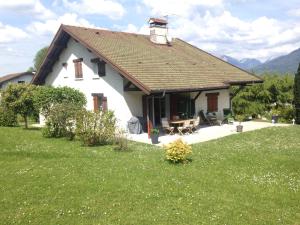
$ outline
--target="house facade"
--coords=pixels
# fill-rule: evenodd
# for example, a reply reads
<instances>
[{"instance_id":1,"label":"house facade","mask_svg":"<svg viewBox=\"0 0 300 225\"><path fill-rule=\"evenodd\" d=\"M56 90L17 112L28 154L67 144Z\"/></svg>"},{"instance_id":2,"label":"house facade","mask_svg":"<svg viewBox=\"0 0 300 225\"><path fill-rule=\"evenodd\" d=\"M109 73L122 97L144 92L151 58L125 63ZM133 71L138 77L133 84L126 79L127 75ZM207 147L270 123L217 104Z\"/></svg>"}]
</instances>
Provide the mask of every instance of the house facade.
<instances>
[{"instance_id":1,"label":"house facade","mask_svg":"<svg viewBox=\"0 0 300 225\"><path fill-rule=\"evenodd\" d=\"M166 117L170 119L177 118L188 118L198 114L201 109L205 112L214 112L219 119L223 119L223 109L229 109L231 106L229 89L231 85L244 85L263 82L261 79L221 60L179 39L169 39L167 35L167 22L164 20L151 18L149 22L150 26L150 35L144 35L62 25L51 44L46 58L33 80L34 84L58 86L68 86L79 90L84 93L87 99L87 110L113 110L121 128L126 128L127 122L132 116L143 117L148 126L154 127L159 126L161 118Z\"/></svg>"},{"instance_id":2,"label":"house facade","mask_svg":"<svg viewBox=\"0 0 300 225\"><path fill-rule=\"evenodd\" d=\"M10 74L0 77L0 89L4 89L5 88L11 83L29 83L31 82L34 75L34 73L30 72L20 72L22 73L18 73Z\"/></svg>"}]
</instances>

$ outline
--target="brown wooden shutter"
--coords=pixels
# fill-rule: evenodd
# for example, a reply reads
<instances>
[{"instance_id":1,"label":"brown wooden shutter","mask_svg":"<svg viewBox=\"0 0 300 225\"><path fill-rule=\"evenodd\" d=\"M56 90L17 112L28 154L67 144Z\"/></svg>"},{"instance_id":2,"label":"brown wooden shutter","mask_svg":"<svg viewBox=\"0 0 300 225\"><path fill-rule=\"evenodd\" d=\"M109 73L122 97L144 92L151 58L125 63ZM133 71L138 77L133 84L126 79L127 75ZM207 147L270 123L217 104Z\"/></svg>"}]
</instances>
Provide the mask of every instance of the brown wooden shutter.
<instances>
[{"instance_id":1,"label":"brown wooden shutter","mask_svg":"<svg viewBox=\"0 0 300 225\"><path fill-rule=\"evenodd\" d=\"M99 110L99 97L96 95L94 95L93 98L94 108L94 112L100 111Z\"/></svg>"},{"instance_id":2,"label":"brown wooden shutter","mask_svg":"<svg viewBox=\"0 0 300 225\"><path fill-rule=\"evenodd\" d=\"M102 109L105 113L107 110L107 97L102 97Z\"/></svg>"},{"instance_id":3,"label":"brown wooden shutter","mask_svg":"<svg viewBox=\"0 0 300 225\"><path fill-rule=\"evenodd\" d=\"M83 77L82 66L82 62L81 61L77 63L78 71L78 77L76 78L82 78Z\"/></svg>"},{"instance_id":4,"label":"brown wooden shutter","mask_svg":"<svg viewBox=\"0 0 300 225\"><path fill-rule=\"evenodd\" d=\"M105 64L107 64L103 61L99 61L97 64L98 68L98 75L101 76L105 76L106 74Z\"/></svg>"},{"instance_id":5,"label":"brown wooden shutter","mask_svg":"<svg viewBox=\"0 0 300 225\"><path fill-rule=\"evenodd\" d=\"M208 93L207 95L206 93L207 99L207 111L210 112L217 112L218 110L218 97L219 93Z\"/></svg>"},{"instance_id":6,"label":"brown wooden shutter","mask_svg":"<svg viewBox=\"0 0 300 225\"><path fill-rule=\"evenodd\" d=\"M82 78L83 76L82 67L82 63L83 59L81 58L79 59L77 59L73 60L74 64L75 72L75 78Z\"/></svg>"}]
</instances>

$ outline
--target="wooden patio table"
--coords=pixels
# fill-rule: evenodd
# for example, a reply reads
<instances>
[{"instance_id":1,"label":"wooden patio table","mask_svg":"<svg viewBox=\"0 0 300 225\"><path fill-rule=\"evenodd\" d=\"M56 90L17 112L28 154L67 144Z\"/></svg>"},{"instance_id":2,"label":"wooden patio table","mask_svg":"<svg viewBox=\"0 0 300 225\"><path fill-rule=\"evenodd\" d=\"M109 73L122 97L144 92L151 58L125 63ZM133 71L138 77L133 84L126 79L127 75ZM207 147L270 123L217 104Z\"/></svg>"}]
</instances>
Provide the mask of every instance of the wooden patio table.
<instances>
[{"instance_id":1,"label":"wooden patio table","mask_svg":"<svg viewBox=\"0 0 300 225\"><path fill-rule=\"evenodd\" d=\"M183 120L172 120L171 119L170 124L178 125L182 124L186 121L194 121L197 119L185 119Z\"/></svg>"},{"instance_id":2,"label":"wooden patio table","mask_svg":"<svg viewBox=\"0 0 300 225\"><path fill-rule=\"evenodd\" d=\"M175 129L178 131L177 127L181 125L182 123L183 125L185 121L194 121L197 119L183 119L179 120L174 120L172 121L171 119L170 124L174 125Z\"/></svg>"}]
</instances>

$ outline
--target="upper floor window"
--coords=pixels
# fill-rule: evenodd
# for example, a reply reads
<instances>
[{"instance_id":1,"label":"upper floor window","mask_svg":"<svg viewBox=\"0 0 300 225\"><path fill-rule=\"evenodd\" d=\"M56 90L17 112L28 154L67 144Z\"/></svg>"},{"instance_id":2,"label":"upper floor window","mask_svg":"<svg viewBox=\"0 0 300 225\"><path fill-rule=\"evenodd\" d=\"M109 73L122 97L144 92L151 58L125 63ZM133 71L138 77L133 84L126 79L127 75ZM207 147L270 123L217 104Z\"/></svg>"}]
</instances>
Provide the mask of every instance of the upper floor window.
<instances>
[{"instance_id":1,"label":"upper floor window","mask_svg":"<svg viewBox=\"0 0 300 225\"><path fill-rule=\"evenodd\" d=\"M25 83L25 81L21 80L19 80L18 83Z\"/></svg>"},{"instance_id":2,"label":"upper floor window","mask_svg":"<svg viewBox=\"0 0 300 225\"><path fill-rule=\"evenodd\" d=\"M82 67L82 63L83 59L81 58L73 60L74 64L75 72L75 78L82 78L83 76Z\"/></svg>"},{"instance_id":3,"label":"upper floor window","mask_svg":"<svg viewBox=\"0 0 300 225\"><path fill-rule=\"evenodd\" d=\"M97 73L101 78L101 76L105 76L106 75L106 71L105 66L106 63L98 58L93 58L95 59L91 59L91 62L96 64L97 66Z\"/></svg>"}]
</instances>

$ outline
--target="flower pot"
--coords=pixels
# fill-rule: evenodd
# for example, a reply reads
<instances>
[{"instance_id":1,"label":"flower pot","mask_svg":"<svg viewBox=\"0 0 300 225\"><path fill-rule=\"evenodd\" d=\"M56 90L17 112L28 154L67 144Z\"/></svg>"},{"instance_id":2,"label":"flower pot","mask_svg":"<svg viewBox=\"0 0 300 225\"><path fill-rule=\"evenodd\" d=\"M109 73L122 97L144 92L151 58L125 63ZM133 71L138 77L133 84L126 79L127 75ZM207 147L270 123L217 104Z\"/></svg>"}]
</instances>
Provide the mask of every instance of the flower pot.
<instances>
[{"instance_id":1,"label":"flower pot","mask_svg":"<svg viewBox=\"0 0 300 225\"><path fill-rule=\"evenodd\" d=\"M242 132L243 130L243 126L241 125L237 125L236 128L237 133L238 132Z\"/></svg>"},{"instance_id":2,"label":"flower pot","mask_svg":"<svg viewBox=\"0 0 300 225\"><path fill-rule=\"evenodd\" d=\"M158 144L159 142L158 143L159 134L151 134L150 136L152 144Z\"/></svg>"}]
</instances>

